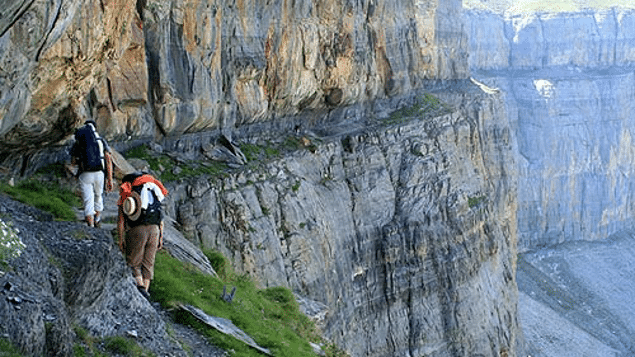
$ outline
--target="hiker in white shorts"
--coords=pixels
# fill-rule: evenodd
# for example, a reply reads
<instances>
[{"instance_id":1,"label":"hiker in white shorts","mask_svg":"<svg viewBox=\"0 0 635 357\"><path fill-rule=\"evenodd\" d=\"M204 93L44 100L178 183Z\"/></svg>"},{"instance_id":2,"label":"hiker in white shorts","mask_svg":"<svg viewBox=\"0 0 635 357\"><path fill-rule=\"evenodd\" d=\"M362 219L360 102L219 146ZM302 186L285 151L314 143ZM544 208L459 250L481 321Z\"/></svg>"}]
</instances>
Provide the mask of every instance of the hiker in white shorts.
<instances>
[{"instance_id":1,"label":"hiker in white shorts","mask_svg":"<svg viewBox=\"0 0 635 357\"><path fill-rule=\"evenodd\" d=\"M110 155L110 148L105 140L99 136L95 128L95 122L92 120L87 120L82 127L78 128L75 133L75 141L70 151L71 158L71 162L79 165L78 176L81 189L84 209L85 220L88 226L100 227L100 215L103 210L103 200L104 180L106 191L111 191L113 187L112 176L112 163Z\"/></svg>"}]
</instances>

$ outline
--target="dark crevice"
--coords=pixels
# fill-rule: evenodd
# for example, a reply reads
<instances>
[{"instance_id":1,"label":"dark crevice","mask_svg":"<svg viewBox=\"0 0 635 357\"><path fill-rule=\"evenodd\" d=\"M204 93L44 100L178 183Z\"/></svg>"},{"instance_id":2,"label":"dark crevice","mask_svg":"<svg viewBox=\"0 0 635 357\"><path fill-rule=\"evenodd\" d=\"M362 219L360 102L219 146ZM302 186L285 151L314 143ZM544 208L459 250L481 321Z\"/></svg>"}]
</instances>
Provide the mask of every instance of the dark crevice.
<instances>
[{"instance_id":1,"label":"dark crevice","mask_svg":"<svg viewBox=\"0 0 635 357\"><path fill-rule=\"evenodd\" d=\"M136 4L136 10L138 14L141 21L144 21L144 17L143 13L145 8L147 4L147 0L138 0Z\"/></svg>"},{"instance_id":2,"label":"dark crevice","mask_svg":"<svg viewBox=\"0 0 635 357\"><path fill-rule=\"evenodd\" d=\"M55 19L52 21L52 25L47 34L45 35L40 47L39 48L34 59L36 62L39 61L39 58L42 52L46 46L46 44L52 31L56 26L60 17L62 4L60 2L60 4L55 15Z\"/></svg>"},{"instance_id":3,"label":"dark crevice","mask_svg":"<svg viewBox=\"0 0 635 357\"><path fill-rule=\"evenodd\" d=\"M8 30L12 28L15 23L26 13L35 1L36 0L32 0L21 10L23 11L18 11L14 19L11 23L7 25L7 27L0 32L0 38L2 38ZM5 14L1 13L0 14L3 17L9 17L9 14Z\"/></svg>"}]
</instances>

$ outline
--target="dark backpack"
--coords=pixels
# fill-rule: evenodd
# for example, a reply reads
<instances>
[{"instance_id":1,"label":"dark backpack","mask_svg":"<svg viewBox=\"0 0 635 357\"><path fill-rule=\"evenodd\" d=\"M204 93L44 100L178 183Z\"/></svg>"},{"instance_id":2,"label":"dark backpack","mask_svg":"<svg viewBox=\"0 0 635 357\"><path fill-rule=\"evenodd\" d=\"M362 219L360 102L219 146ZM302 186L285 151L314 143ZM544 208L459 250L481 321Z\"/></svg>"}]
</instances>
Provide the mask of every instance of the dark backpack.
<instances>
[{"instance_id":1,"label":"dark backpack","mask_svg":"<svg viewBox=\"0 0 635 357\"><path fill-rule=\"evenodd\" d=\"M90 125L85 125L75 131L75 137L76 141L71 150L71 156L79 158L80 172L102 171L105 169L104 164L104 145L101 138L97 137L93 129Z\"/></svg>"},{"instance_id":2,"label":"dark backpack","mask_svg":"<svg viewBox=\"0 0 635 357\"><path fill-rule=\"evenodd\" d=\"M141 225L158 225L161 223L163 214L162 209L161 203L155 194L152 191L151 193L153 197L153 202L148 205L147 209L141 209L141 213L138 219L133 221L126 216L127 223L129 227L133 227ZM126 175L122 178L122 182L128 182L132 184L135 180L137 178L143 175L142 173L133 173ZM140 195L143 185L138 185L136 186L132 186L132 190Z\"/></svg>"}]
</instances>

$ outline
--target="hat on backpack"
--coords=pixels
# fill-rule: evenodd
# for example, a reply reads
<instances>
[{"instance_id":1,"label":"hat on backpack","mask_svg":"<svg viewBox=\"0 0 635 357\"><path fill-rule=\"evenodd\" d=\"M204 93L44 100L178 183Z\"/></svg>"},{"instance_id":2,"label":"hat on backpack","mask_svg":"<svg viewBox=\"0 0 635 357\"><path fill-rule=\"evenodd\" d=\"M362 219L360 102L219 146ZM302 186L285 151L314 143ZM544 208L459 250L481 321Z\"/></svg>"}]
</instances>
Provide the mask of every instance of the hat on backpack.
<instances>
[{"instance_id":1,"label":"hat on backpack","mask_svg":"<svg viewBox=\"0 0 635 357\"><path fill-rule=\"evenodd\" d=\"M133 191L130 196L125 199L122 206L123 212L130 220L135 221L140 217L141 213L141 199L138 193Z\"/></svg>"}]
</instances>

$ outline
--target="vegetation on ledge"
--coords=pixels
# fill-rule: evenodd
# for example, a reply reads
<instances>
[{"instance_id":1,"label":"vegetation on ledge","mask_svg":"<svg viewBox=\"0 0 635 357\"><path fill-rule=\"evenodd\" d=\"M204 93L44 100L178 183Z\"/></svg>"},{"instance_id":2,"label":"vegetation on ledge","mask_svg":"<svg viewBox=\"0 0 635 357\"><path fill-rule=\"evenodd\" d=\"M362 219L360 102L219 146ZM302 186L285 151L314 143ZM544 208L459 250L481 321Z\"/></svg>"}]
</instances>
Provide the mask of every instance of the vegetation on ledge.
<instances>
[{"instance_id":1,"label":"vegetation on ledge","mask_svg":"<svg viewBox=\"0 0 635 357\"><path fill-rule=\"evenodd\" d=\"M71 184L63 185L62 180L71 181L64 178L63 167L61 163L53 164L41 169L32 177L11 184L0 181L0 192L7 194L16 200L50 213L58 220L71 221L76 219L75 208L81 208L81 201L78 195L71 188Z\"/></svg>"},{"instance_id":2,"label":"vegetation on ledge","mask_svg":"<svg viewBox=\"0 0 635 357\"><path fill-rule=\"evenodd\" d=\"M400 124L416 117L422 118L442 115L450 112L451 108L449 105L443 102L433 95L429 93L426 93L415 98L415 102L410 106L403 107L391 113L389 117L384 120L384 123L388 125Z\"/></svg>"},{"instance_id":3,"label":"vegetation on ledge","mask_svg":"<svg viewBox=\"0 0 635 357\"><path fill-rule=\"evenodd\" d=\"M345 354L332 345L328 345L320 336L313 321L301 312L293 294L289 289L281 287L258 289L252 280L246 275L236 275L228 262L220 253L213 251L205 252L220 277L215 277L203 274L173 258L163 250L157 254L154 279L150 289L152 299L160 302L163 307L173 311L177 322L192 326L204 335L215 345L238 356L263 356L259 352L233 337L221 333L198 321L188 313L176 307L181 304L188 304L199 308L209 315L227 319L254 339L259 345L268 349L277 357L289 357L316 356L309 341L322 346L328 357L345 356ZM235 298L229 303L222 299L223 286L229 290L236 286Z\"/></svg>"}]
</instances>

